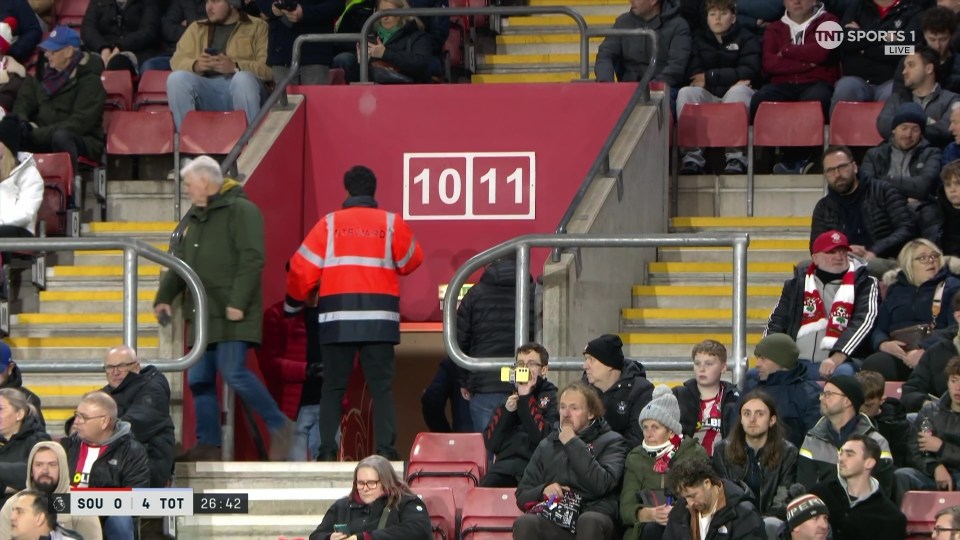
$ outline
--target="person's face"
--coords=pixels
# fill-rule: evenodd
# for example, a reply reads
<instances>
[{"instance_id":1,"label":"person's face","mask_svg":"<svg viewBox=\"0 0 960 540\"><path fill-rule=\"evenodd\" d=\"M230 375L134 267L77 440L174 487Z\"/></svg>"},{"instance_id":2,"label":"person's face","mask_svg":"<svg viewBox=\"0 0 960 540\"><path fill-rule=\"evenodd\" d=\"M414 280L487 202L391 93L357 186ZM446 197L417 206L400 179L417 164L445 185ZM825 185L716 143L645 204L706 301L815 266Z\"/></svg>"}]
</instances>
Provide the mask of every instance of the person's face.
<instances>
[{"instance_id":1,"label":"person's face","mask_svg":"<svg viewBox=\"0 0 960 540\"><path fill-rule=\"evenodd\" d=\"M960 406L960 375L952 375L948 377L948 391L950 395L952 403L955 407Z\"/></svg>"},{"instance_id":2,"label":"person's face","mask_svg":"<svg viewBox=\"0 0 960 540\"><path fill-rule=\"evenodd\" d=\"M833 384L827 383L823 388L820 395L820 409L821 415L829 417L841 414L847 406L848 400L844 394Z\"/></svg>"},{"instance_id":3,"label":"person's face","mask_svg":"<svg viewBox=\"0 0 960 540\"><path fill-rule=\"evenodd\" d=\"M818 515L793 528L791 540L825 540L829 531L829 521L827 515Z\"/></svg>"},{"instance_id":4,"label":"person's face","mask_svg":"<svg viewBox=\"0 0 960 540\"><path fill-rule=\"evenodd\" d=\"M911 90L915 90L927 82L928 78L932 75L934 69L933 65L924 63L919 55L916 54L906 55L904 62L903 73L905 87Z\"/></svg>"},{"instance_id":5,"label":"person's face","mask_svg":"<svg viewBox=\"0 0 960 540\"><path fill-rule=\"evenodd\" d=\"M960 13L960 0L937 0L937 5L948 9L955 13Z\"/></svg>"},{"instance_id":6,"label":"person's face","mask_svg":"<svg viewBox=\"0 0 960 540\"><path fill-rule=\"evenodd\" d=\"M641 424L644 440L648 445L653 446L664 444L674 435L673 432L658 421L650 419L645 419Z\"/></svg>"},{"instance_id":7,"label":"person's face","mask_svg":"<svg viewBox=\"0 0 960 540\"><path fill-rule=\"evenodd\" d=\"M911 122L904 122L894 128L893 133L893 141L895 146L902 151L908 151L918 145L922 138L920 126Z\"/></svg>"},{"instance_id":8,"label":"person's face","mask_svg":"<svg viewBox=\"0 0 960 540\"><path fill-rule=\"evenodd\" d=\"M42 449L35 453L31 469L31 477L38 490L48 493L53 493L59 482L59 462L54 451L47 449Z\"/></svg>"},{"instance_id":9,"label":"person's face","mask_svg":"<svg viewBox=\"0 0 960 540\"><path fill-rule=\"evenodd\" d=\"M526 367L530 373L530 383L536 383L538 377L546 377L548 369L548 366L544 366L541 362L540 354L535 351L520 352L516 358L516 367Z\"/></svg>"},{"instance_id":10,"label":"person's face","mask_svg":"<svg viewBox=\"0 0 960 540\"><path fill-rule=\"evenodd\" d=\"M98 443L104 440L109 426L109 419L101 408L89 402L81 402L78 406L75 413L75 417L73 425L80 439L89 442Z\"/></svg>"},{"instance_id":11,"label":"person's face","mask_svg":"<svg viewBox=\"0 0 960 540\"><path fill-rule=\"evenodd\" d=\"M873 418L880 414L880 408L883 400L882 396L866 399L861 407L860 412L867 415L868 417Z\"/></svg>"},{"instance_id":12,"label":"person's face","mask_svg":"<svg viewBox=\"0 0 960 540\"><path fill-rule=\"evenodd\" d=\"M726 366L717 356L701 353L695 355L693 362L693 369L695 378L698 384L702 386L711 386L717 384L726 368Z\"/></svg>"},{"instance_id":13,"label":"person's face","mask_svg":"<svg viewBox=\"0 0 960 540\"><path fill-rule=\"evenodd\" d=\"M139 372L139 366L138 362L131 360L130 356L122 351L112 351L107 354L104 363L104 368L109 386L116 388L120 385L130 372Z\"/></svg>"},{"instance_id":14,"label":"person's face","mask_svg":"<svg viewBox=\"0 0 960 540\"><path fill-rule=\"evenodd\" d=\"M761 437L767 434L772 426L776 424L776 417L771 415L768 407L760 399L752 399L741 406L741 423L746 434L750 437Z\"/></svg>"},{"instance_id":15,"label":"person's face","mask_svg":"<svg viewBox=\"0 0 960 540\"><path fill-rule=\"evenodd\" d=\"M646 19L654 15L659 5L659 0L630 0L631 12L635 15Z\"/></svg>"},{"instance_id":16,"label":"person's face","mask_svg":"<svg viewBox=\"0 0 960 540\"><path fill-rule=\"evenodd\" d=\"M584 363L583 368L587 376L588 382L596 386L600 382L607 381L612 378L614 369L604 364L590 354L585 352L584 357Z\"/></svg>"},{"instance_id":17,"label":"person's face","mask_svg":"<svg viewBox=\"0 0 960 540\"><path fill-rule=\"evenodd\" d=\"M206 206L209 196L209 192L210 181L205 177L192 172L184 175L183 182L183 186L184 190L190 199L192 204L199 206Z\"/></svg>"},{"instance_id":18,"label":"person's face","mask_svg":"<svg viewBox=\"0 0 960 540\"><path fill-rule=\"evenodd\" d=\"M17 411L5 397L0 397L0 434L9 439L10 437L18 432L22 423L24 415L24 411Z\"/></svg>"},{"instance_id":19,"label":"person's face","mask_svg":"<svg viewBox=\"0 0 960 540\"><path fill-rule=\"evenodd\" d=\"M54 70L61 71L67 67L75 51L75 48L71 46L66 46L57 51L44 51L44 55L49 66Z\"/></svg>"},{"instance_id":20,"label":"person's face","mask_svg":"<svg viewBox=\"0 0 960 540\"><path fill-rule=\"evenodd\" d=\"M689 486L682 489L680 494L686 501L688 508L700 513L710 510L714 505L717 491L713 485L709 480L705 480L693 486Z\"/></svg>"},{"instance_id":21,"label":"person's face","mask_svg":"<svg viewBox=\"0 0 960 540\"><path fill-rule=\"evenodd\" d=\"M951 179L943 184L946 197L953 207L960 207L960 179Z\"/></svg>"},{"instance_id":22,"label":"person's face","mask_svg":"<svg viewBox=\"0 0 960 540\"><path fill-rule=\"evenodd\" d=\"M924 31L923 35L927 45L938 53L942 58L948 51L951 37L951 33Z\"/></svg>"},{"instance_id":23,"label":"person's face","mask_svg":"<svg viewBox=\"0 0 960 540\"><path fill-rule=\"evenodd\" d=\"M43 514L34 513L33 506L35 496L29 495L24 495L18 497L12 511L11 518L11 531L13 540L32 540L41 536L41 533L45 532L41 526L45 519Z\"/></svg>"},{"instance_id":24,"label":"person's face","mask_svg":"<svg viewBox=\"0 0 960 540\"><path fill-rule=\"evenodd\" d=\"M721 35L727 32L732 26L736 19L736 14L726 9L710 9L707 14L707 21L710 31L717 35Z\"/></svg>"},{"instance_id":25,"label":"person's face","mask_svg":"<svg viewBox=\"0 0 960 540\"><path fill-rule=\"evenodd\" d=\"M231 12L231 7L227 1L228 0L206 0L205 8L208 19L211 24L222 24L230 18Z\"/></svg>"},{"instance_id":26,"label":"person's face","mask_svg":"<svg viewBox=\"0 0 960 540\"><path fill-rule=\"evenodd\" d=\"M760 380L767 380L770 374L774 373L782 369L781 367L773 361L767 358L760 356L756 356L755 360L756 369L757 369Z\"/></svg>"},{"instance_id":27,"label":"person's face","mask_svg":"<svg viewBox=\"0 0 960 540\"><path fill-rule=\"evenodd\" d=\"M813 14L816 0L784 0L784 4L786 12L790 19L796 22L803 22L810 18Z\"/></svg>"},{"instance_id":28,"label":"person's face","mask_svg":"<svg viewBox=\"0 0 960 540\"><path fill-rule=\"evenodd\" d=\"M823 271L836 274L846 271L849 267L848 254L847 248L839 247L828 252L823 252L812 254L811 258L816 266Z\"/></svg>"},{"instance_id":29,"label":"person's face","mask_svg":"<svg viewBox=\"0 0 960 540\"><path fill-rule=\"evenodd\" d=\"M356 484L358 493L362 501L368 505L380 497L384 494L383 486L376 471L372 468L368 467L362 467L357 469L356 476Z\"/></svg>"},{"instance_id":30,"label":"person's face","mask_svg":"<svg viewBox=\"0 0 960 540\"><path fill-rule=\"evenodd\" d=\"M873 460L864 458L864 444L860 441L847 441L841 448L838 455L838 472L839 476L845 479L853 478L862 475L868 467L873 468L871 464Z\"/></svg>"},{"instance_id":31,"label":"person's face","mask_svg":"<svg viewBox=\"0 0 960 540\"><path fill-rule=\"evenodd\" d=\"M399 18L396 16L385 16L378 21L382 27L389 30L395 28L399 22ZM378 11L384 11L396 9L396 6L392 3L388 1L381 1L378 5Z\"/></svg>"},{"instance_id":32,"label":"person's face","mask_svg":"<svg viewBox=\"0 0 960 540\"><path fill-rule=\"evenodd\" d=\"M940 515L936 520L935 526L930 536L935 540L952 540L955 538L956 532L950 529L954 529L953 519L950 514Z\"/></svg>"},{"instance_id":33,"label":"person's face","mask_svg":"<svg viewBox=\"0 0 960 540\"><path fill-rule=\"evenodd\" d=\"M949 131L954 135L956 143L960 144L960 107L951 110L950 118Z\"/></svg>"},{"instance_id":34,"label":"person's face","mask_svg":"<svg viewBox=\"0 0 960 540\"><path fill-rule=\"evenodd\" d=\"M581 392L568 390L561 395L559 405L559 411L560 421L562 429L573 429L574 433L580 433L595 418L588 409L586 397Z\"/></svg>"},{"instance_id":35,"label":"person's face","mask_svg":"<svg viewBox=\"0 0 960 540\"><path fill-rule=\"evenodd\" d=\"M913 278L916 285L922 284L933 278L940 270L942 265L942 255L937 251L924 245L920 245L914 252L913 257L911 262Z\"/></svg>"},{"instance_id":36,"label":"person's face","mask_svg":"<svg viewBox=\"0 0 960 540\"><path fill-rule=\"evenodd\" d=\"M855 161L842 152L835 152L828 155L823 159L824 175L828 184L832 190L841 195L846 195L853 192L858 187L857 176L858 169Z\"/></svg>"}]
</instances>

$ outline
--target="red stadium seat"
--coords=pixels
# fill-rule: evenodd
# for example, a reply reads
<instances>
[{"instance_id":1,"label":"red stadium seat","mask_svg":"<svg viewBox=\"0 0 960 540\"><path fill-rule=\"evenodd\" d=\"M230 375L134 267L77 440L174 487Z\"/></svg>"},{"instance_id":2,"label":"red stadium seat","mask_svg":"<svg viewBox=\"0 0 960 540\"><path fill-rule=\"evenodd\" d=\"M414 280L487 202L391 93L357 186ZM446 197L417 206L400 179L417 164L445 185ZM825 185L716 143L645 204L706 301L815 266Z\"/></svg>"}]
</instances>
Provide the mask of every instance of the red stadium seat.
<instances>
[{"instance_id":1,"label":"red stadium seat","mask_svg":"<svg viewBox=\"0 0 960 540\"><path fill-rule=\"evenodd\" d=\"M79 214L68 210L74 191L75 178L69 154L65 153L56 153L44 154L38 153L33 155L38 170L44 180L45 187L43 199L38 216L38 223L43 221L47 236L79 236Z\"/></svg>"},{"instance_id":2,"label":"red stadium seat","mask_svg":"<svg viewBox=\"0 0 960 540\"><path fill-rule=\"evenodd\" d=\"M902 387L904 383L903 381L890 381L885 383L884 394L883 398L890 398L901 399L902 395Z\"/></svg>"},{"instance_id":3,"label":"red stadium seat","mask_svg":"<svg viewBox=\"0 0 960 540\"><path fill-rule=\"evenodd\" d=\"M112 114L110 125L107 131L107 155L155 155L172 154L174 150L174 125L172 115L169 111L161 112L129 111L117 111Z\"/></svg>"},{"instance_id":4,"label":"red stadium seat","mask_svg":"<svg viewBox=\"0 0 960 540\"><path fill-rule=\"evenodd\" d=\"M134 101L134 109L140 111L169 110L168 101L166 90L166 81L172 71L151 70L142 74L139 83L136 95Z\"/></svg>"},{"instance_id":5,"label":"red stadium seat","mask_svg":"<svg viewBox=\"0 0 960 540\"><path fill-rule=\"evenodd\" d=\"M424 502L430 516L433 529L433 540L456 540L457 507L453 492L449 487L419 487L412 489Z\"/></svg>"},{"instance_id":6,"label":"red stadium seat","mask_svg":"<svg viewBox=\"0 0 960 540\"><path fill-rule=\"evenodd\" d=\"M795 147L824 146L824 121L821 103L814 101L804 102L764 102L759 105L754 121L754 145L764 147Z\"/></svg>"},{"instance_id":7,"label":"red stadium seat","mask_svg":"<svg viewBox=\"0 0 960 540\"><path fill-rule=\"evenodd\" d=\"M348 84L345 77L345 71L340 68L330 68L328 76L328 85L346 85Z\"/></svg>"},{"instance_id":8,"label":"red stadium seat","mask_svg":"<svg viewBox=\"0 0 960 540\"><path fill-rule=\"evenodd\" d=\"M184 117L180 131L180 152L187 154L216 154L223 155L228 154L247 128L246 114L242 111L215 112L211 111L191 111Z\"/></svg>"},{"instance_id":9,"label":"red stadium seat","mask_svg":"<svg viewBox=\"0 0 960 540\"><path fill-rule=\"evenodd\" d=\"M949 506L960 504L960 492L949 492L933 491L929 492L919 491L909 491L904 496L900 506L901 512L907 517L907 529L908 537L924 537L929 538L935 523L935 516L938 511Z\"/></svg>"},{"instance_id":10,"label":"red stadium seat","mask_svg":"<svg viewBox=\"0 0 960 540\"><path fill-rule=\"evenodd\" d=\"M411 450L409 464L407 470L407 480L411 487L446 486L453 488L456 501L462 501L465 493L469 488L477 486L486 472L486 451L481 433L452 434L442 433L420 433L416 437Z\"/></svg>"},{"instance_id":11,"label":"red stadium seat","mask_svg":"<svg viewBox=\"0 0 960 540\"><path fill-rule=\"evenodd\" d=\"M512 540L512 524L522 513L517 506L513 488L473 488L467 492L462 508L461 535L461 540Z\"/></svg>"},{"instance_id":12,"label":"red stadium seat","mask_svg":"<svg viewBox=\"0 0 960 540\"><path fill-rule=\"evenodd\" d=\"M101 79L106 93L105 110L117 110L128 111L132 110L133 98L133 84L131 72L124 70L112 70L102 72Z\"/></svg>"},{"instance_id":13,"label":"red stadium seat","mask_svg":"<svg viewBox=\"0 0 960 540\"><path fill-rule=\"evenodd\" d=\"M843 145L855 147L870 147L878 145L883 142L883 138L877 130L876 125L877 118L885 102L848 102L842 101L837 103L832 112L829 133L829 145Z\"/></svg>"},{"instance_id":14,"label":"red stadium seat","mask_svg":"<svg viewBox=\"0 0 960 540\"><path fill-rule=\"evenodd\" d=\"M463 50L464 44L464 31L459 24L452 22L448 36L443 49L445 53L449 55L449 67L461 69L464 67L464 54ZM447 82L453 82L452 80Z\"/></svg>"},{"instance_id":15,"label":"red stadium seat","mask_svg":"<svg viewBox=\"0 0 960 540\"><path fill-rule=\"evenodd\" d=\"M58 4L56 17L58 25L65 25L73 27L79 27L82 23L83 18L87 10L90 0L60 0Z\"/></svg>"},{"instance_id":16,"label":"red stadium seat","mask_svg":"<svg viewBox=\"0 0 960 540\"><path fill-rule=\"evenodd\" d=\"M682 112L678 120L678 146L683 147L744 147L748 145L749 120L746 107L740 103L701 103L684 105Z\"/></svg>"}]
</instances>

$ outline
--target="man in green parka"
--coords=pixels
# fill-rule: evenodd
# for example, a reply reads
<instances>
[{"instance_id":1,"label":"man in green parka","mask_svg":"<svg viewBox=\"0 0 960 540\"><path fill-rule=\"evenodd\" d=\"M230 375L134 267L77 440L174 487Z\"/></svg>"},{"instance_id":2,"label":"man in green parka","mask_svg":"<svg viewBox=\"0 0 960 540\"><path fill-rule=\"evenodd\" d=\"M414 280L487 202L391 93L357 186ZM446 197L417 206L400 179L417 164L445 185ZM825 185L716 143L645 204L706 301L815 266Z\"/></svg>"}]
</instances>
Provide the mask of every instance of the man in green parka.
<instances>
[{"instance_id":1,"label":"man in green parka","mask_svg":"<svg viewBox=\"0 0 960 540\"><path fill-rule=\"evenodd\" d=\"M262 319L261 276L265 258L263 219L259 209L249 200L238 182L222 176L219 164L209 156L200 156L181 170L184 188L193 205L185 217L188 226L175 254L197 273L204 287L209 307L208 321L209 339L206 354L188 372L189 385L193 395L196 414L197 444L178 460L185 461L219 460L221 443L220 414L216 390L217 372L247 405L262 416L271 433L270 460L284 461L293 441L295 424L283 414L262 383L246 367L247 347L261 343ZM185 290L185 283L175 272L167 272L162 278L153 309L162 324L172 316L172 301ZM187 294L183 303L184 318L190 322L196 313L192 299Z\"/></svg>"}]
</instances>

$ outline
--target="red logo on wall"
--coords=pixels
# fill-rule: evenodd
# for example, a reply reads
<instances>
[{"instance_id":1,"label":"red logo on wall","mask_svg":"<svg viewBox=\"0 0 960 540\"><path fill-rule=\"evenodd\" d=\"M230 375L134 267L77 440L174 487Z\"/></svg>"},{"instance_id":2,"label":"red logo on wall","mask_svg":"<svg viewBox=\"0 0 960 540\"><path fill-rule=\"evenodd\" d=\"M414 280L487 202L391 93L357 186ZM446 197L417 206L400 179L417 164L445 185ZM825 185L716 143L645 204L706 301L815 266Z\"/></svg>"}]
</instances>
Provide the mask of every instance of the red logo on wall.
<instances>
[{"instance_id":1,"label":"red logo on wall","mask_svg":"<svg viewBox=\"0 0 960 540\"><path fill-rule=\"evenodd\" d=\"M536 166L534 152L467 152L463 153L404 153L404 168L403 220L535 220Z\"/></svg>"}]
</instances>

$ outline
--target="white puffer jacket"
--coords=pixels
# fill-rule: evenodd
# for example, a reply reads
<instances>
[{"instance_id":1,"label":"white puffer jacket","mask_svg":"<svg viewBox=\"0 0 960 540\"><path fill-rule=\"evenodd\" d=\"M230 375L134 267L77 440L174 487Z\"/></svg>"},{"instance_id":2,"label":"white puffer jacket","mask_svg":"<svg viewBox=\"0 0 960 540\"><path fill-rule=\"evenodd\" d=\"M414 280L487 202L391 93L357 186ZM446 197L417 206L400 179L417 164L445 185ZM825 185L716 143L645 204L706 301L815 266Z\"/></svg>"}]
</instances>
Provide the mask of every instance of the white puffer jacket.
<instances>
[{"instance_id":1,"label":"white puffer jacket","mask_svg":"<svg viewBox=\"0 0 960 540\"><path fill-rule=\"evenodd\" d=\"M42 201L44 189L44 183L31 153L18 153L20 163L7 178L0 180L0 225L7 225L23 227L29 230L32 234L36 234L37 215Z\"/></svg>"}]
</instances>

